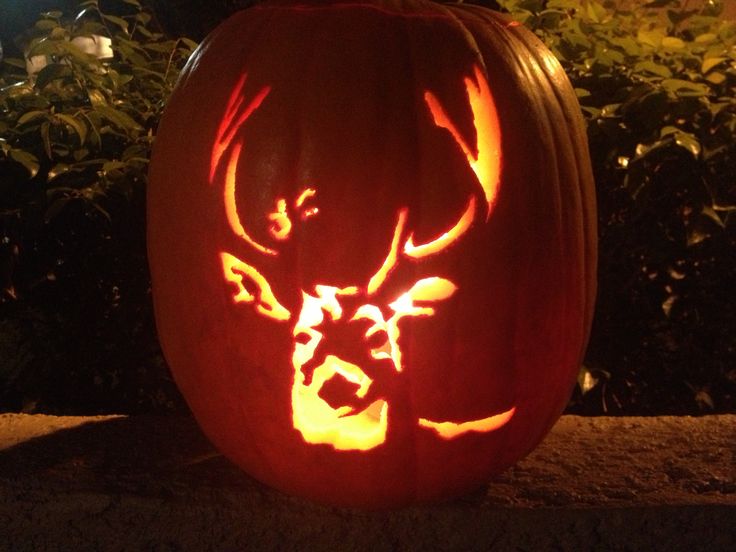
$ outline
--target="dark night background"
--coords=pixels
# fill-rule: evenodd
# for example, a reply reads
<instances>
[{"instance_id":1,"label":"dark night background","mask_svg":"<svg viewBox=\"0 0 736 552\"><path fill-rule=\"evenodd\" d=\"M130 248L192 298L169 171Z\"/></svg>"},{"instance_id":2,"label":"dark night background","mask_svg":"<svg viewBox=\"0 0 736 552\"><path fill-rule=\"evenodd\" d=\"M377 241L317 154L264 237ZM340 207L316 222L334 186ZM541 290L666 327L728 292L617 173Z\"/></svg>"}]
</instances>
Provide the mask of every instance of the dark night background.
<instances>
[{"instance_id":1,"label":"dark night background","mask_svg":"<svg viewBox=\"0 0 736 552\"><path fill-rule=\"evenodd\" d=\"M598 304L584 370L568 411L583 414L702 414L736 411L736 235L733 212L714 217L707 205L736 205L736 102L733 98L736 64L734 60L722 83L712 86L733 103L716 114L711 104L663 93L661 82L619 71L592 75L569 63L574 86L592 91L580 100L589 118L589 137L598 191L600 247ZM44 185L38 177L26 180L22 169L0 157L0 290L6 290L0 300L0 411L65 413L162 412L186 408L169 375L155 337L145 252L145 188L138 185L125 194L110 193L101 203L109 217L102 217L74 201L50 218ZM198 41L230 14L253 3L248 0L144 0L156 16L150 25L170 36L187 36ZM14 39L31 27L41 11L59 9L71 15L77 12L78 0L0 0L0 38L6 58L21 56ZM99 0L103 12L125 15L133 8L121 0ZM727 2L719 17L734 19L736 2ZM674 141L662 132L675 127L683 132ZM617 162L621 157L632 157L627 172ZM643 153L634 155L642 143L649 144ZM702 2L684 2L691 10ZM493 0L478 3L495 7ZM696 148L688 137L698 137ZM636 178L642 184L632 191Z\"/></svg>"}]
</instances>

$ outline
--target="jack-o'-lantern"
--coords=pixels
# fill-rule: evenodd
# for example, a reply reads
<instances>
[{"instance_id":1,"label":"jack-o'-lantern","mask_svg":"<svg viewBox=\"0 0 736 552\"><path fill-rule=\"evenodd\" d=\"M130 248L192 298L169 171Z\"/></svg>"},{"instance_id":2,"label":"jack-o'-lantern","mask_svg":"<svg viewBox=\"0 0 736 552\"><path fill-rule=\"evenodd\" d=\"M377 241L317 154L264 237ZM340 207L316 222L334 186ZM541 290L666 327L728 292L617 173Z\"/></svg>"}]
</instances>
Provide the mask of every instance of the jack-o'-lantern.
<instances>
[{"instance_id":1,"label":"jack-o'-lantern","mask_svg":"<svg viewBox=\"0 0 736 552\"><path fill-rule=\"evenodd\" d=\"M155 311L161 343L176 380L204 432L225 455L259 480L285 491L332 504L380 508L449 497L470 490L532 450L561 413L573 385L587 337L595 288L595 206L583 124L574 93L555 59L531 33L484 8L410 0L400 1L266 2L234 15L205 40L186 68L169 103L156 140L150 175L148 231Z\"/></svg>"}]
</instances>

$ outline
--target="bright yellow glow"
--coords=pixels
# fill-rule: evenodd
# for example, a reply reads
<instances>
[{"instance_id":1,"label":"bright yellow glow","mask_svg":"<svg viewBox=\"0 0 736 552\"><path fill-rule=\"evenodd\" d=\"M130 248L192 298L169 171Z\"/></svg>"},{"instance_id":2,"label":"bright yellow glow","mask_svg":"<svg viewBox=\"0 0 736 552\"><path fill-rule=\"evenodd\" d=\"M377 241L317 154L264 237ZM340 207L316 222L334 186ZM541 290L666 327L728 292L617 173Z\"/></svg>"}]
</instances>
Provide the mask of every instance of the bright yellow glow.
<instances>
[{"instance_id":1,"label":"bright yellow glow","mask_svg":"<svg viewBox=\"0 0 736 552\"><path fill-rule=\"evenodd\" d=\"M413 240L413 235L409 236L404 246L404 253L410 257L415 258L422 258L439 252L458 240L470 227L475 216L475 207L476 201L474 196L471 196L465 211L459 220L452 228L433 240L424 244L414 245Z\"/></svg>"},{"instance_id":2,"label":"bright yellow glow","mask_svg":"<svg viewBox=\"0 0 736 552\"><path fill-rule=\"evenodd\" d=\"M292 229L292 224L286 211L286 203L285 199L278 199L276 203L276 210L268 215L268 219L272 221L272 225L269 229L269 233L277 240L282 241L287 239Z\"/></svg>"},{"instance_id":3,"label":"bright yellow glow","mask_svg":"<svg viewBox=\"0 0 736 552\"><path fill-rule=\"evenodd\" d=\"M242 93L245 85L247 75L245 73L237 83L230 97L224 114L219 126L212 150L209 178L210 183L213 183L216 170L223 155L232 142L239 129L251 115L261 104L270 91L270 87L266 86L260 90L247 106L241 110L244 100Z\"/></svg>"},{"instance_id":4,"label":"bright yellow glow","mask_svg":"<svg viewBox=\"0 0 736 552\"><path fill-rule=\"evenodd\" d=\"M317 192L313 189L307 188L299 195L294 204L296 209L300 212L300 216L301 220L305 220L310 217L316 215L320 210L316 207L312 207L304 209L303 208L305 201L315 196Z\"/></svg>"},{"instance_id":5,"label":"bright yellow glow","mask_svg":"<svg viewBox=\"0 0 736 552\"><path fill-rule=\"evenodd\" d=\"M446 300L453 295L457 288L451 281L439 277L431 277L417 281L409 291L402 294L393 302L388 305L395 313L387 320L384 319L384 315L379 307L369 304L361 305L356 311L351 320L358 320L365 319L374 323L366 330L365 337L368 338L379 332L386 332L387 342L371 349L371 356L376 359L391 359L396 371L399 372L403 371L401 350L398 343L400 335L399 322L403 317L412 316L432 316L435 312L434 308L428 306L416 305L413 301L428 302L434 302Z\"/></svg>"},{"instance_id":6,"label":"bright yellow glow","mask_svg":"<svg viewBox=\"0 0 736 552\"><path fill-rule=\"evenodd\" d=\"M371 380L356 366L331 355L325 358L325 362L315 369L310 384L304 386L304 376L300 370L296 372L292 395L293 426L300 432L307 443L316 444L329 444L337 450L369 450L385 442L388 425L388 405L385 400L376 400L362 411L355 413L350 405L334 409L319 396L319 391L326 382L336 375L340 375L362 386L356 395L364 397Z\"/></svg>"},{"instance_id":7,"label":"bright yellow glow","mask_svg":"<svg viewBox=\"0 0 736 552\"><path fill-rule=\"evenodd\" d=\"M432 114L436 125L449 131L458 145L463 151L483 190L487 204L486 221L489 217L496 200L499 186L501 159L501 134L498 116L491 92L486 79L480 68L477 65L474 69L475 82L469 78L464 79L465 86L473 117L476 134L476 145L475 152L471 149L454 124L448 117L438 99L429 91L425 92L424 98Z\"/></svg>"},{"instance_id":8,"label":"bright yellow glow","mask_svg":"<svg viewBox=\"0 0 736 552\"><path fill-rule=\"evenodd\" d=\"M306 442L314 444L328 444L339 450L368 450L385 442L388 422L388 404L383 400L375 401L360 412L354 412L353 407L345 406L335 409L319 396L320 389L333 377L340 376L359 386L355 393L358 398L365 398L372 381L360 368L333 355L327 355L322 363L314 370L311 382L307 385L301 368L314 357L317 346L324 336L314 328L323 322L326 312L334 322L341 319L343 312L337 296L357 294L358 289L354 287L345 288L317 285L315 289L316 297L303 292L303 306L292 335L307 338L295 342L292 360L294 371L294 383L292 389L292 417L294 426L302 435Z\"/></svg>"},{"instance_id":9,"label":"bright yellow glow","mask_svg":"<svg viewBox=\"0 0 736 552\"><path fill-rule=\"evenodd\" d=\"M440 301L445 300L452 296L458 288L452 281L439 277L429 277L417 281L408 292L409 297L414 301Z\"/></svg>"},{"instance_id":10,"label":"bright yellow glow","mask_svg":"<svg viewBox=\"0 0 736 552\"><path fill-rule=\"evenodd\" d=\"M389 403L380 397L364 408L348 405L334 407L319 395L327 383L339 378L356 385L354 396L365 404L381 393L369 394L373 381L363 370L368 368L351 363L328 351L329 341L320 346L323 340L322 325L325 321L342 324L367 319L370 323L364 335L365 341L355 344L355 348L368 347L372 359L385 361L386 368L401 372L404 368L400 345L400 321L405 317L429 317L435 314L436 303L450 299L458 289L454 283L439 276L422 277L387 305L342 303L345 296L374 297L387 280L403 254L416 260L437 253L457 242L471 227L479 211L480 193L475 191L470 197L463 213L449 229L427 243L414 244L413 235L407 231L408 208L400 209L387 256L378 271L370 277L365 287L316 285L313 292L302 291L302 308L291 332L294 340L291 362L294 374L291 396L293 425L309 444L327 444L338 450L368 450L383 444L387 438ZM461 135L436 97L429 91L425 92L424 99L436 125L448 131L466 158L482 189L487 206L486 221L497 199L501 161L499 120L489 87L481 68L475 66L473 77L463 79L476 133L474 148ZM243 95L246 78L244 74L231 94L212 149L210 172L211 183L225 153L230 152L225 172L224 201L226 218L232 231L261 253L277 255L277 251L258 243L245 231L237 210L236 193L238 165L243 146L242 138L236 138L241 127L268 95L271 87L264 87L248 102ZM220 253L226 281L236 286L233 302L253 304L259 314L278 321L291 320L291 312L279 303L265 277L254 267L227 253ZM276 199L275 210L267 215L270 237L276 240L286 240L293 231L293 216L305 220L319 212L311 203L317 192L314 188L306 188L295 197ZM441 439L452 439L471 432L490 432L506 424L514 414L515 407L507 411L483 419L455 422L419 418L416 424L435 432ZM355 311L344 312L349 304ZM305 383L311 370L311 380Z\"/></svg>"},{"instance_id":11,"label":"bright yellow glow","mask_svg":"<svg viewBox=\"0 0 736 552\"><path fill-rule=\"evenodd\" d=\"M308 188L301 193L295 202L295 206L298 208L301 208L305 201L310 198L316 196L316 190Z\"/></svg>"},{"instance_id":12,"label":"bright yellow glow","mask_svg":"<svg viewBox=\"0 0 736 552\"><path fill-rule=\"evenodd\" d=\"M418 422L420 426L433 430L442 438L446 440L453 439L469 432L479 432L483 433L495 430L505 425L513 416L515 411L515 406L502 413L485 418L458 423L448 422L435 422L421 417Z\"/></svg>"},{"instance_id":13,"label":"bright yellow glow","mask_svg":"<svg viewBox=\"0 0 736 552\"><path fill-rule=\"evenodd\" d=\"M237 170L239 158L243 143L239 142L233 146L227 169L224 190L224 202L227 220L234 233L246 241L257 250L270 255L277 255L277 252L262 245L257 242L248 235L242 225L237 211L237 207L235 197L235 189L237 178Z\"/></svg>"},{"instance_id":14,"label":"bright yellow glow","mask_svg":"<svg viewBox=\"0 0 736 552\"><path fill-rule=\"evenodd\" d=\"M256 303L256 310L265 316L280 321L290 320L291 313L277 301L268 282L254 267L223 251L220 255L225 279L236 286L237 292L233 297L233 303ZM256 286L256 294L251 293L246 287L245 283L246 279Z\"/></svg>"},{"instance_id":15,"label":"bright yellow glow","mask_svg":"<svg viewBox=\"0 0 736 552\"><path fill-rule=\"evenodd\" d=\"M407 209L403 209L399 212L397 224L395 228L389 253L378 272L371 277L367 287L367 291L369 295L375 293L385 281L390 271L397 262L398 250L401 237L407 216Z\"/></svg>"}]
</instances>

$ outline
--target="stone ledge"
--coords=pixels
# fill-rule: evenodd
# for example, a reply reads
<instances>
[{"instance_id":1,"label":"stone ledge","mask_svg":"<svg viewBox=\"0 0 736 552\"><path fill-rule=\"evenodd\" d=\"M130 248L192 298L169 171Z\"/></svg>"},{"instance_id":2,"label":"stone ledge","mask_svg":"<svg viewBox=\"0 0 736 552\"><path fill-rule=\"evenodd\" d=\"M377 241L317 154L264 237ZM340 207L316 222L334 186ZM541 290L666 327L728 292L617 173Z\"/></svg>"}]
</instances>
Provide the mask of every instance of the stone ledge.
<instances>
[{"instance_id":1,"label":"stone ledge","mask_svg":"<svg viewBox=\"0 0 736 552\"><path fill-rule=\"evenodd\" d=\"M734 551L736 542L736 416L631 418L599 418L563 417L538 449L476 494L446 504L375 513L318 506L268 489L239 471L212 449L190 418L156 417L61 417L0 414L0 550L354 550L358 551L433 550L601 550Z\"/></svg>"}]
</instances>

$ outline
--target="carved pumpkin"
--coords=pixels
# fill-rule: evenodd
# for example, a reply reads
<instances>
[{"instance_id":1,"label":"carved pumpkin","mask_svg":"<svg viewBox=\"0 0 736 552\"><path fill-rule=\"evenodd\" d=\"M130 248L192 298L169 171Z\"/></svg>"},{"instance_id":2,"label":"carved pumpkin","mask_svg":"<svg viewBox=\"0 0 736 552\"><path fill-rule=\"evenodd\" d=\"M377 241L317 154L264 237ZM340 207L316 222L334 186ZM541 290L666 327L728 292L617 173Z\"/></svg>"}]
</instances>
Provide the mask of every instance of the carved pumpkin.
<instances>
[{"instance_id":1,"label":"carved pumpkin","mask_svg":"<svg viewBox=\"0 0 736 552\"><path fill-rule=\"evenodd\" d=\"M561 413L574 382L589 329L595 284L595 207L586 141L575 95L557 61L530 32L483 8L410 0L301 3L265 2L233 16L208 37L190 61L167 108L156 141L150 176L148 234L156 318L162 346L175 378L203 430L226 456L258 479L284 491L332 504L377 508L445 498L473 489L529 452L542 439Z\"/></svg>"}]
</instances>

